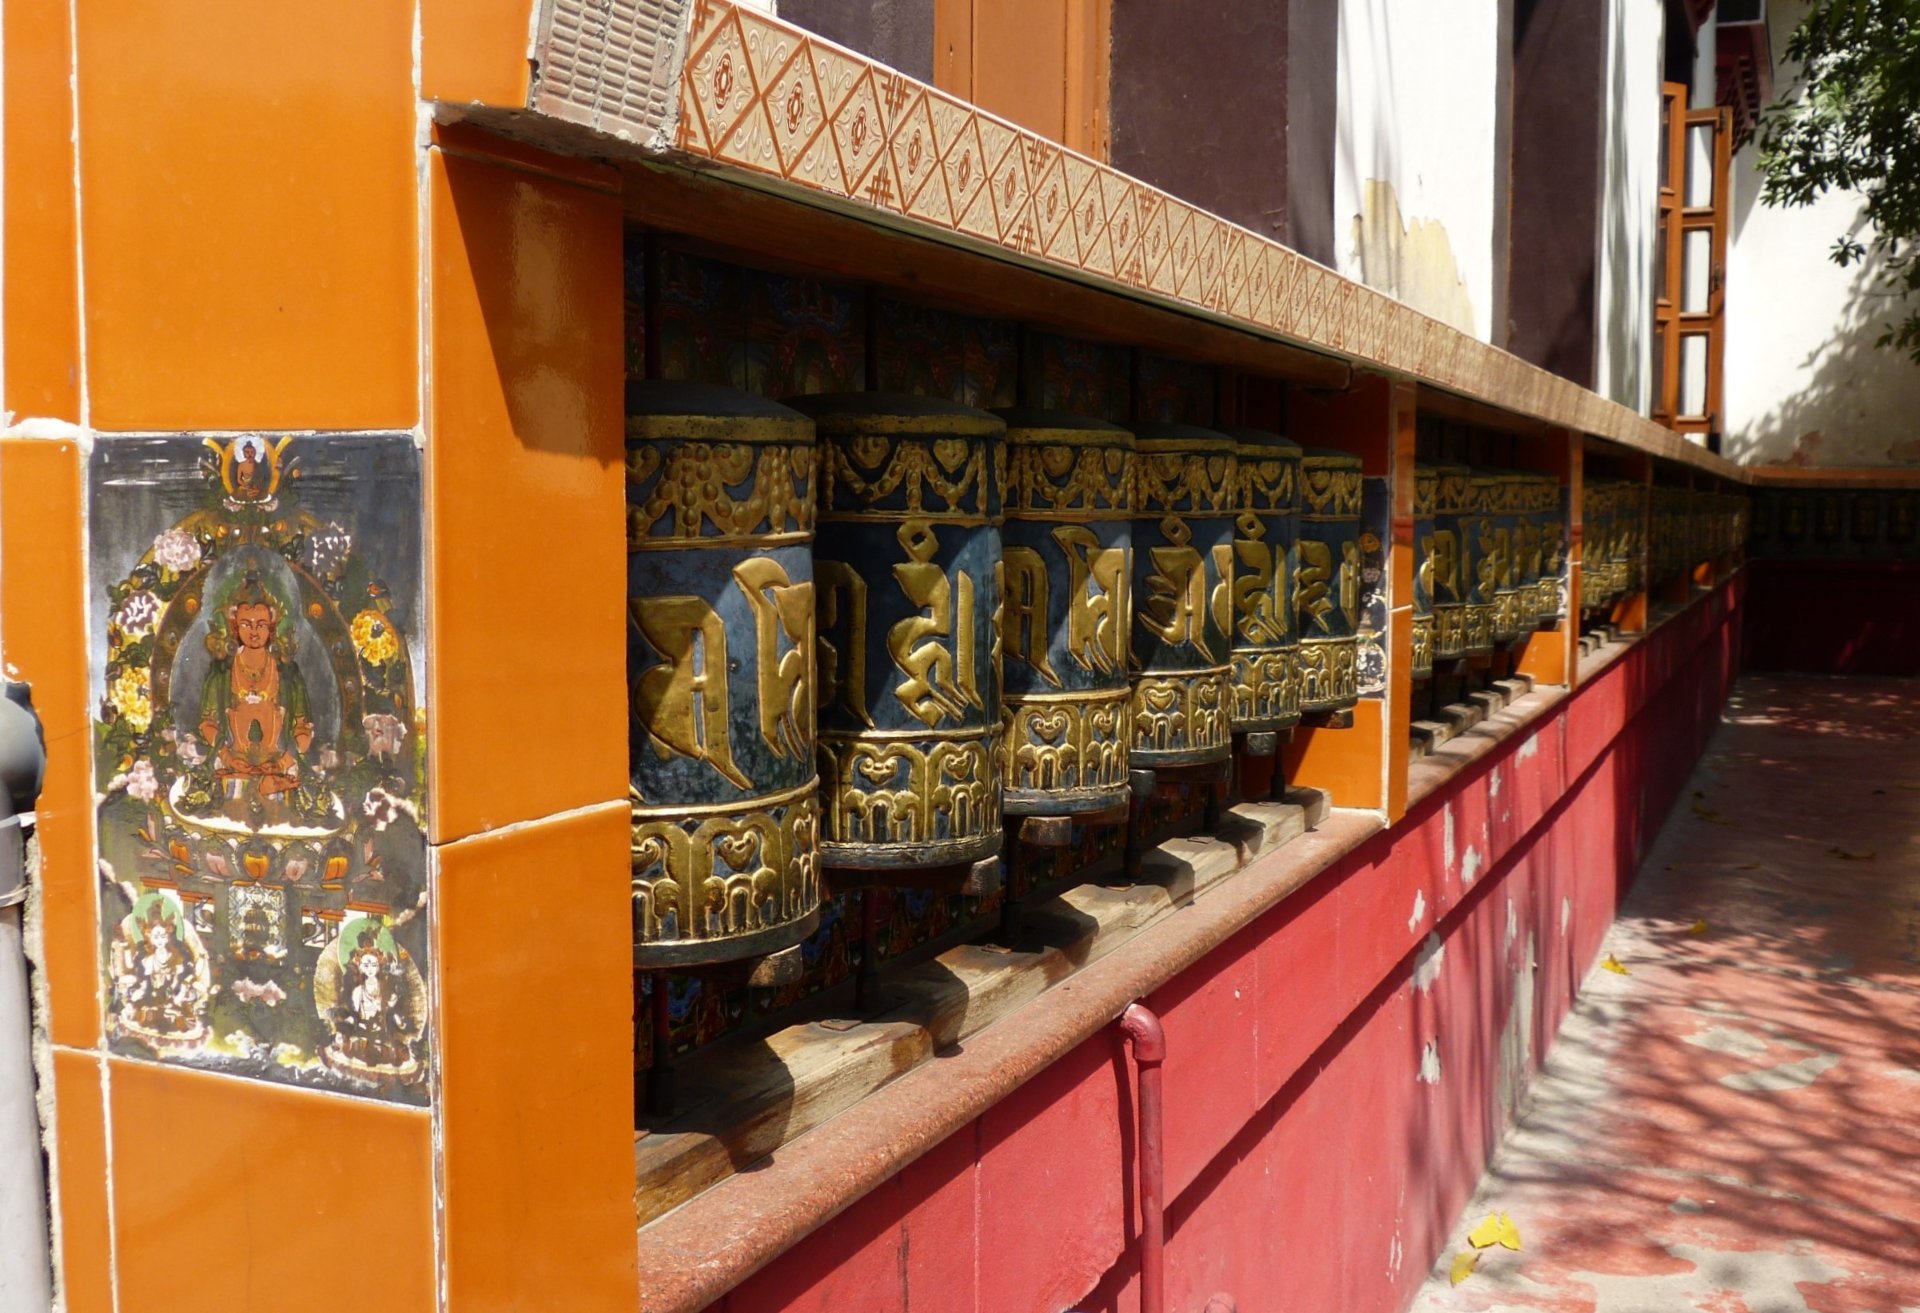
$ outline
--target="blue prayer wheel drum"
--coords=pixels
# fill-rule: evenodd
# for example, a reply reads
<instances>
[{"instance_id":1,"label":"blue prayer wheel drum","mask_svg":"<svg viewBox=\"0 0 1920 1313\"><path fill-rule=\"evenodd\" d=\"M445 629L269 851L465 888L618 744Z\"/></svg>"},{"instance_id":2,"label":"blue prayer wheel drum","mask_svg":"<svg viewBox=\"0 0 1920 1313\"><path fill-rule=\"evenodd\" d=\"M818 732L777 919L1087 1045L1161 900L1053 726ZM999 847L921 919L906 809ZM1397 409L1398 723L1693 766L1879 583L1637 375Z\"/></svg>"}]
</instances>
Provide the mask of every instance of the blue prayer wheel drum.
<instances>
[{"instance_id":1,"label":"blue prayer wheel drum","mask_svg":"<svg viewBox=\"0 0 1920 1313\"><path fill-rule=\"evenodd\" d=\"M1425 574L1427 591L1432 600L1434 624L1433 654L1436 661L1454 661L1467 656L1467 607L1471 593L1465 532L1471 516L1471 471L1466 465L1439 463L1432 466L1436 481L1433 525L1430 538L1423 538L1419 569Z\"/></svg>"},{"instance_id":2,"label":"blue prayer wheel drum","mask_svg":"<svg viewBox=\"0 0 1920 1313\"><path fill-rule=\"evenodd\" d=\"M813 652L814 610L815 440L812 422L792 409L727 389L690 383L636 382L627 391L628 592L634 964L646 968L675 967L763 955L797 943L814 930L820 906Z\"/></svg>"},{"instance_id":3,"label":"blue prayer wheel drum","mask_svg":"<svg viewBox=\"0 0 1920 1313\"><path fill-rule=\"evenodd\" d=\"M1435 573L1436 519L1438 504L1439 468L1429 463L1416 463L1414 473L1413 519L1414 559L1411 634L1411 677L1416 680L1430 678L1434 670L1436 621L1433 590Z\"/></svg>"},{"instance_id":4,"label":"blue prayer wheel drum","mask_svg":"<svg viewBox=\"0 0 1920 1313\"><path fill-rule=\"evenodd\" d=\"M1231 751L1231 656L1233 552L1237 468L1234 439L1211 429L1153 422L1135 427L1131 659L1131 762L1136 767L1166 768L1226 760Z\"/></svg>"},{"instance_id":5,"label":"blue prayer wheel drum","mask_svg":"<svg viewBox=\"0 0 1920 1313\"><path fill-rule=\"evenodd\" d=\"M1302 448L1279 435L1256 429L1232 428L1223 431L1236 442L1236 514L1232 579L1233 623L1231 634L1231 728L1238 733L1276 731L1294 726L1300 721L1297 631L1291 580L1298 563L1298 485Z\"/></svg>"},{"instance_id":6,"label":"blue prayer wheel drum","mask_svg":"<svg viewBox=\"0 0 1920 1313\"><path fill-rule=\"evenodd\" d=\"M845 868L917 868L969 863L997 854L1002 842L1000 635L1003 495L1007 472L1004 422L988 412L925 397L877 393L803 396L789 403L814 418L821 449L819 524L815 550L823 865Z\"/></svg>"},{"instance_id":7,"label":"blue prayer wheel drum","mask_svg":"<svg viewBox=\"0 0 1920 1313\"><path fill-rule=\"evenodd\" d=\"M1295 582L1296 617L1299 631L1300 705L1302 712L1329 712L1351 708L1357 701L1357 633L1361 580L1360 524L1362 511L1362 466L1359 457L1328 448L1304 448L1300 483L1298 565Z\"/></svg>"},{"instance_id":8,"label":"blue prayer wheel drum","mask_svg":"<svg viewBox=\"0 0 1920 1313\"><path fill-rule=\"evenodd\" d=\"M1500 495L1497 471L1475 468L1469 475L1469 513L1462 518L1462 561L1466 598L1464 610L1464 648L1467 656L1490 654L1494 648L1494 616L1498 588L1505 575L1506 566L1496 508Z\"/></svg>"},{"instance_id":9,"label":"blue prayer wheel drum","mask_svg":"<svg viewBox=\"0 0 1920 1313\"><path fill-rule=\"evenodd\" d=\"M1005 729L1003 810L1010 815L1072 815L1109 811L1127 802L1130 733L1127 643L1129 633L1134 440L1132 433L1106 422L1062 412L1010 409L996 412L1005 422L1009 469L1003 535L1002 669Z\"/></svg>"},{"instance_id":10,"label":"blue prayer wheel drum","mask_svg":"<svg viewBox=\"0 0 1920 1313\"><path fill-rule=\"evenodd\" d=\"M1522 560L1525 536L1525 500L1527 476L1517 471L1495 470L1485 517L1491 521L1493 538L1488 557L1496 560L1492 622L1492 636L1497 646L1516 641L1522 630L1524 570Z\"/></svg>"}]
</instances>

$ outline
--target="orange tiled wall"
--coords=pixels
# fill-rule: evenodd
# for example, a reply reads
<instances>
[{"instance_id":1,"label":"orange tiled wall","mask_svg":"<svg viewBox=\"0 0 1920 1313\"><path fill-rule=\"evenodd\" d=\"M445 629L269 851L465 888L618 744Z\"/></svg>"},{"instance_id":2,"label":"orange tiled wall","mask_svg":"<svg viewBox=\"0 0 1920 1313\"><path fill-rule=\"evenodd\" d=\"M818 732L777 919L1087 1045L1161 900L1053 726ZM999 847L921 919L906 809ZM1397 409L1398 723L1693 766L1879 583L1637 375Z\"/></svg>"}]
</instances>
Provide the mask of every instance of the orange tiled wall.
<instances>
[{"instance_id":1,"label":"orange tiled wall","mask_svg":"<svg viewBox=\"0 0 1920 1313\"><path fill-rule=\"evenodd\" d=\"M622 696L619 198L606 176L478 138L426 139L422 97L512 104L525 97L528 0L421 4L417 62L413 6L366 0L307 7L19 1L5 9L5 435L0 437L0 636L8 672L33 682L52 757L39 817L45 1018L50 1030L58 1275L70 1313L188 1309L632 1308L634 1297L624 729L585 710ZM203 1071L109 1047L104 1010L89 655L107 625L105 598L89 596L88 455L137 434L298 433L303 451L367 429L409 433L424 451L424 494L409 510L425 536L429 919L433 931L430 1106L414 1107Z\"/></svg>"}]
</instances>

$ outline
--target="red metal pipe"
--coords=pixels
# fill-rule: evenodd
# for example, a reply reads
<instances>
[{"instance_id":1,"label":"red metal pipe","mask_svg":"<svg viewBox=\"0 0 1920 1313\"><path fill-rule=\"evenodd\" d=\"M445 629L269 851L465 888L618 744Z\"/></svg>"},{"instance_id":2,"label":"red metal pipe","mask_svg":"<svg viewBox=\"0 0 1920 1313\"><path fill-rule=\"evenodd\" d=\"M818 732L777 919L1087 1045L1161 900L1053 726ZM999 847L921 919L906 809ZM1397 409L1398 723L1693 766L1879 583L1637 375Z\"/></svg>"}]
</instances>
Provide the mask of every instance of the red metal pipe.
<instances>
[{"instance_id":1,"label":"red metal pipe","mask_svg":"<svg viewBox=\"0 0 1920 1313\"><path fill-rule=\"evenodd\" d=\"M1157 1015L1138 1001L1128 1006L1118 1021L1122 1032L1131 1045L1138 1074L1137 1136L1142 1218L1140 1243L1141 1313L1164 1313L1164 1240L1165 1170L1161 1068L1166 1056L1165 1033Z\"/></svg>"}]
</instances>

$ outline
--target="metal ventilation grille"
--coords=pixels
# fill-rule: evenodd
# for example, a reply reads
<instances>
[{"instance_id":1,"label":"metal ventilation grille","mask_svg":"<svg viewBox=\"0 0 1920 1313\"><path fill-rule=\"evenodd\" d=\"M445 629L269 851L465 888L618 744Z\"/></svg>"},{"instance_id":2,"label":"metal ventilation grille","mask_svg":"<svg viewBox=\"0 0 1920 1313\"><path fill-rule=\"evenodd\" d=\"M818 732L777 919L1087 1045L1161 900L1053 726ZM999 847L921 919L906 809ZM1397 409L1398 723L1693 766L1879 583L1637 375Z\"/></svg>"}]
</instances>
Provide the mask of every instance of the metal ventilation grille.
<instances>
[{"instance_id":1,"label":"metal ventilation grille","mask_svg":"<svg viewBox=\"0 0 1920 1313\"><path fill-rule=\"evenodd\" d=\"M536 47L538 71L532 104L543 112L651 147L662 134L676 108L687 0L549 0Z\"/></svg>"}]
</instances>

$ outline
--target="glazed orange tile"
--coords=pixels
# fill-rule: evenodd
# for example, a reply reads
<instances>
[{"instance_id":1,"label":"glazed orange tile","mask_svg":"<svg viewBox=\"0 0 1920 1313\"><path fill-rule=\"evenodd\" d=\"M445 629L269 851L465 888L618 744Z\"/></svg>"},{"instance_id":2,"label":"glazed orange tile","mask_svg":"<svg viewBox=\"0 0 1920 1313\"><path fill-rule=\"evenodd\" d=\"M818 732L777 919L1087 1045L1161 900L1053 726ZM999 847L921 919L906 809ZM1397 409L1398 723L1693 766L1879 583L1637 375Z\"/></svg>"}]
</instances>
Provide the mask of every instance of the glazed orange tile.
<instances>
[{"instance_id":1,"label":"glazed orange tile","mask_svg":"<svg viewBox=\"0 0 1920 1313\"><path fill-rule=\"evenodd\" d=\"M422 95L430 100L520 107L526 103L530 77L528 49L532 5L529 0L424 0L420 7Z\"/></svg>"},{"instance_id":2,"label":"glazed orange tile","mask_svg":"<svg viewBox=\"0 0 1920 1313\"><path fill-rule=\"evenodd\" d=\"M91 820L93 805L89 746L91 735L85 619L85 566L82 457L74 442L15 438L0 440L0 613L6 616L0 660L10 677L30 682L48 750L48 769L36 813L41 858L42 918L52 1041L80 1048L91 1048L100 1038L99 959Z\"/></svg>"},{"instance_id":3,"label":"glazed orange tile","mask_svg":"<svg viewBox=\"0 0 1920 1313\"><path fill-rule=\"evenodd\" d=\"M108 1060L116 1269L120 1313L339 1313L426 1313L436 1307L432 1139L429 1113L363 1100L122 1059ZM190 1253L210 1260L186 1262Z\"/></svg>"},{"instance_id":4,"label":"glazed orange tile","mask_svg":"<svg viewBox=\"0 0 1920 1313\"><path fill-rule=\"evenodd\" d=\"M1399 820L1407 810L1409 753L1393 750L1393 745L1409 743L1412 714L1412 609L1411 605L1394 608L1389 614L1387 692L1382 702L1384 738L1381 749L1384 767L1384 806L1389 824ZM1396 592L1395 596L1408 596L1411 592L1410 577L1403 592ZM1398 576L1403 569L1396 569L1395 590L1402 588ZM1400 558L1405 563L1409 554L1401 553Z\"/></svg>"},{"instance_id":5,"label":"glazed orange tile","mask_svg":"<svg viewBox=\"0 0 1920 1313\"><path fill-rule=\"evenodd\" d=\"M48 417L77 422L80 416L79 317L70 79L71 65L69 5L62 0L16 0L0 12L0 47L5 56L4 109L5 215L4 328L7 347L3 408L23 417Z\"/></svg>"},{"instance_id":6,"label":"glazed orange tile","mask_svg":"<svg viewBox=\"0 0 1920 1313\"><path fill-rule=\"evenodd\" d=\"M623 803L437 848L439 998L450 1001L435 1020L440 1038L446 1282L450 1308L564 1308L582 1313L633 1309L636 1277L632 1071L633 990L627 805Z\"/></svg>"},{"instance_id":7,"label":"glazed orange tile","mask_svg":"<svg viewBox=\"0 0 1920 1313\"><path fill-rule=\"evenodd\" d=\"M431 375L427 456L430 616L430 758L433 762L432 838L438 842L626 795L625 592L621 223L618 198L520 170L434 151L431 187Z\"/></svg>"},{"instance_id":8,"label":"glazed orange tile","mask_svg":"<svg viewBox=\"0 0 1920 1313\"><path fill-rule=\"evenodd\" d=\"M58 1048L53 1053L54 1143L50 1161L53 1191L59 1215L58 1284L66 1313L113 1313L111 1220L108 1201L105 1103L102 1085L103 1058Z\"/></svg>"},{"instance_id":9,"label":"glazed orange tile","mask_svg":"<svg viewBox=\"0 0 1920 1313\"><path fill-rule=\"evenodd\" d=\"M93 423L106 429L411 427L417 416L417 190L411 7L379 0L287 7L219 0L187 6L99 0L77 7L79 123L88 367Z\"/></svg>"},{"instance_id":10,"label":"glazed orange tile","mask_svg":"<svg viewBox=\"0 0 1920 1313\"><path fill-rule=\"evenodd\" d=\"M1376 698L1360 698L1353 709L1353 726L1343 729L1298 727L1284 751L1288 781L1295 785L1326 790L1334 807L1377 809L1384 808L1384 702Z\"/></svg>"}]
</instances>

